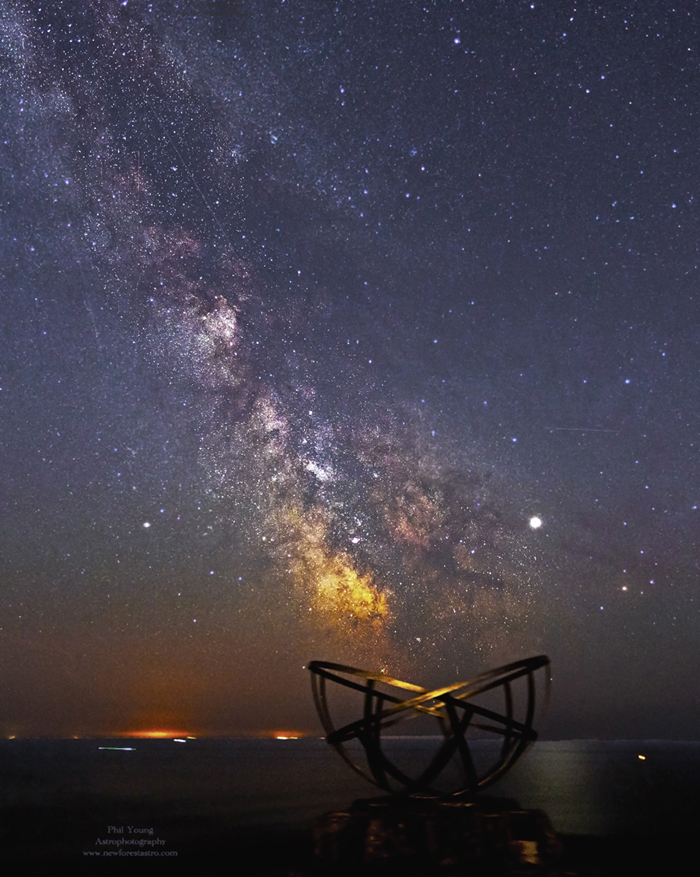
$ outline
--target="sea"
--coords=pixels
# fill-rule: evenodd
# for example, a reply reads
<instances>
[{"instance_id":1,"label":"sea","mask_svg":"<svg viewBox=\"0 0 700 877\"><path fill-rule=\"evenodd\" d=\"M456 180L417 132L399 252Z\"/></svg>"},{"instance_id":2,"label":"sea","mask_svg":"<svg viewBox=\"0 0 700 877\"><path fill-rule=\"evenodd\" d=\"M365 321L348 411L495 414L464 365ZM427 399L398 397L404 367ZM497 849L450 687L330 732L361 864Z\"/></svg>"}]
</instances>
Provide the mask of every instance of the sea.
<instances>
[{"instance_id":1,"label":"sea","mask_svg":"<svg viewBox=\"0 0 700 877\"><path fill-rule=\"evenodd\" d=\"M138 851L162 858L201 854L205 848L233 849L245 843L267 846L307 835L319 816L330 811L347 809L354 800L377 796L380 792L348 767L322 738L294 739L108 739L46 740L9 739L0 741L0 861L52 863ZM523 808L545 810L557 832L567 836L598 837L686 837L696 833L700 814L700 742L571 740L537 742L487 794L513 799ZM435 749L431 738L395 738L387 742L387 752L406 765L419 764Z\"/></svg>"}]
</instances>

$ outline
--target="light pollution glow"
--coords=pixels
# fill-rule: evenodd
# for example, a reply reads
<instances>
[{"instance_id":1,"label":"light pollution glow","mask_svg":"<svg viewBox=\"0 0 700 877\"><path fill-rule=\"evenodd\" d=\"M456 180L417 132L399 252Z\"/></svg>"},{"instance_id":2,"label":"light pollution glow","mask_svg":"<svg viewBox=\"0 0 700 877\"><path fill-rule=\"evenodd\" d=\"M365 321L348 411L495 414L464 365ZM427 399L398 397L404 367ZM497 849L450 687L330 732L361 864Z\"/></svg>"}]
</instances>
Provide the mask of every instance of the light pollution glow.
<instances>
[{"instance_id":1,"label":"light pollution glow","mask_svg":"<svg viewBox=\"0 0 700 877\"><path fill-rule=\"evenodd\" d=\"M181 731L158 729L152 729L150 730L144 730L124 732L116 736L131 738L158 739L179 738L195 739L191 736L188 736L186 732Z\"/></svg>"}]
</instances>

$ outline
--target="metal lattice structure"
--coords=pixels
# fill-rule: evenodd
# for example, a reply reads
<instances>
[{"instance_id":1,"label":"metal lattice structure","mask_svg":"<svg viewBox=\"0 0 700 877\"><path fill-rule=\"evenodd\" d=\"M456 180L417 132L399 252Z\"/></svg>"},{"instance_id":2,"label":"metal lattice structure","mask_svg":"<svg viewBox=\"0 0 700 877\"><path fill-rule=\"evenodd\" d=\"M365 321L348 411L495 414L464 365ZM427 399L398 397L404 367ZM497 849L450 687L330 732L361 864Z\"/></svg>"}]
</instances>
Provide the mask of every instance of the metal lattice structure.
<instances>
[{"instance_id":1,"label":"metal lattice structure","mask_svg":"<svg viewBox=\"0 0 700 877\"><path fill-rule=\"evenodd\" d=\"M491 784L503 775L538 736L532 725L535 716L536 672L542 669L548 693L550 659L546 656L536 656L482 673L467 680L430 691L417 685L399 680L380 672L371 672L333 663L314 661L309 666L315 703L329 742L351 768L384 791L414 795L469 796ZM417 776L411 777L390 760L382 744L382 732L404 720L422 715L434 718L443 738L431 762ZM363 694L363 716L337 730L330 714L327 691L329 681ZM482 767L476 767L470 748L468 732L501 739L495 760ZM447 792L435 784L455 757L461 762L463 780ZM500 713L478 702L485 694L499 689L503 695L504 712ZM346 745L354 740L361 742L366 756L366 767L354 760ZM515 684L525 687L524 695L516 710L514 691ZM410 692L407 698L402 697L400 692Z\"/></svg>"}]
</instances>

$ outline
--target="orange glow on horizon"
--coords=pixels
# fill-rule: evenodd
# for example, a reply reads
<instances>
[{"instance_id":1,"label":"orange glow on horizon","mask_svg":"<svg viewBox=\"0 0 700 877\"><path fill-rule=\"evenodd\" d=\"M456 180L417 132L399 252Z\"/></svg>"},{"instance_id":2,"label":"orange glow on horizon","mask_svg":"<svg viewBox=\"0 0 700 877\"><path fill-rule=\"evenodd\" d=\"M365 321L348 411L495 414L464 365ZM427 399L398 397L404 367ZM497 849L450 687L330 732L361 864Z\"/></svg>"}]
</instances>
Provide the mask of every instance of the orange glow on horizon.
<instances>
[{"instance_id":1,"label":"orange glow on horizon","mask_svg":"<svg viewBox=\"0 0 700 877\"><path fill-rule=\"evenodd\" d=\"M124 732L118 735L122 737L135 738L160 739L191 737L186 731L152 729L154 730L145 730Z\"/></svg>"}]
</instances>

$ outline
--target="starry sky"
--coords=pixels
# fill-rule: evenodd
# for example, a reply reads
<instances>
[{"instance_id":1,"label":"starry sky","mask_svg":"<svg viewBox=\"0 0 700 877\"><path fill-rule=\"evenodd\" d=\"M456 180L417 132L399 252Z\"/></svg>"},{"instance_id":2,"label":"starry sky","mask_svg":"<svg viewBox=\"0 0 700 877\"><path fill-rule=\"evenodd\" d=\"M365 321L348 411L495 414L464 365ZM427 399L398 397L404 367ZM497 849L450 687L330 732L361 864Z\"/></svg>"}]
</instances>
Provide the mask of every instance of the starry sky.
<instances>
[{"instance_id":1,"label":"starry sky","mask_svg":"<svg viewBox=\"0 0 700 877\"><path fill-rule=\"evenodd\" d=\"M545 652L552 658L553 685L546 737L698 737L700 487L699 217L700 29L694 3L641 0L601 3L564 0L90 0L6 1L0 11L0 296L0 733L23 735L103 734L157 727L224 735L287 728L319 733L305 666L314 658L386 671L421 685L446 684L502 663Z\"/></svg>"}]
</instances>

